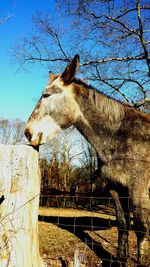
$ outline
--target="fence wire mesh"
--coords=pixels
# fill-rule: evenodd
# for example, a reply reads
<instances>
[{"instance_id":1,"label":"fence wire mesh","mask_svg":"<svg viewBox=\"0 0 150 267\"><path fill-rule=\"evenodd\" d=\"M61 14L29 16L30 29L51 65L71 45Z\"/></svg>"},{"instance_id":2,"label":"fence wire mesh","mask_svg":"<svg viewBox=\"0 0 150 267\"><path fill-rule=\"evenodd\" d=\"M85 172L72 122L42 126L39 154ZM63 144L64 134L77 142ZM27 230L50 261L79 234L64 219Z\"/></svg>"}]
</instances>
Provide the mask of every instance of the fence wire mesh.
<instances>
[{"instance_id":1,"label":"fence wire mesh","mask_svg":"<svg viewBox=\"0 0 150 267\"><path fill-rule=\"evenodd\" d=\"M86 266L90 267L107 266L128 266L126 265L118 265L116 256L118 244L118 233L115 208L113 199L109 197L88 196L83 194L72 196L68 194L51 195L41 195L40 200L40 206L39 219L41 223L48 223L50 230L51 247L49 253L49 262L46 258L47 266L53 266L53 261L55 267L60 266L84 267ZM130 222L128 227L129 233L129 237L128 248L129 254L127 262L129 267L134 267L137 263L137 241L133 226L133 212L130 206L130 199L126 197L126 202L128 206L126 209L130 215ZM75 264L75 256L77 259ZM53 258L50 256L53 255Z\"/></svg>"}]
</instances>

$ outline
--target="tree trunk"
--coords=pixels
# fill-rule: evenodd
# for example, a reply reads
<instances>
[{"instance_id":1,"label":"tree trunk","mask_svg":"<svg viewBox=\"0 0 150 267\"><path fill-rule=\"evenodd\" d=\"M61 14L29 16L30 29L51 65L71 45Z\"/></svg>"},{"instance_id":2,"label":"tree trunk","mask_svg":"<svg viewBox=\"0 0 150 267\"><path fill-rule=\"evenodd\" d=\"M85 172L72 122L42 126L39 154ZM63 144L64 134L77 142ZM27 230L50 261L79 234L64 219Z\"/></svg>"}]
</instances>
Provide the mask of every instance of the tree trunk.
<instances>
[{"instance_id":1,"label":"tree trunk","mask_svg":"<svg viewBox=\"0 0 150 267\"><path fill-rule=\"evenodd\" d=\"M0 210L0 267L43 267L44 265L40 257L39 253L38 230L38 209L39 203L40 181L40 173L38 163L38 152L29 146L23 145L14 146L12 145L0 145Z\"/></svg>"}]
</instances>

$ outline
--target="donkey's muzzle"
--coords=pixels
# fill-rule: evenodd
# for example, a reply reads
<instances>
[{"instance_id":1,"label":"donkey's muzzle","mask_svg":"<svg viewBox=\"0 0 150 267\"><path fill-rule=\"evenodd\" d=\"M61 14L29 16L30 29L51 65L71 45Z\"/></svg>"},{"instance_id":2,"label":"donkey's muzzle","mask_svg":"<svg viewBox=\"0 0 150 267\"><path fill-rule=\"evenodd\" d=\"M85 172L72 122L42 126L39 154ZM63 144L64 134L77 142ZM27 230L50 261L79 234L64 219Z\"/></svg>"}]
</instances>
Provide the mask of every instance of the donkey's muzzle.
<instances>
[{"instance_id":1,"label":"donkey's muzzle","mask_svg":"<svg viewBox=\"0 0 150 267\"><path fill-rule=\"evenodd\" d=\"M24 133L29 142L30 142L31 138L32 140L32 135L29 129L26 129Z\"/></svg>"}]
</instances>

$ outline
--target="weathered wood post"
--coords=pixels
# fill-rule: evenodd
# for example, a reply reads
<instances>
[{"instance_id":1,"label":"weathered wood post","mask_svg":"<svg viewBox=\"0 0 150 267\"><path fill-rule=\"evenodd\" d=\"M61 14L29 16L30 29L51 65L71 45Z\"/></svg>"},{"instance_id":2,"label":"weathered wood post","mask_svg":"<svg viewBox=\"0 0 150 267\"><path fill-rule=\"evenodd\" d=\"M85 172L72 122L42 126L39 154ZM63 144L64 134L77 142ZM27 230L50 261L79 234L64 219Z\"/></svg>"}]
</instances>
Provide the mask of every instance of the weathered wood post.
<instances>
[{"instance_id":1,"label":"weathered wood post","mask_svg":"<svg viewBox=\"0 0 150 267\"><path fill-rule=\"evenodd\" d=\"M43 267L44 265L39 254L38 229L38 209L39 203L40 181L40 174L38 162L38 152L29 146L23 145L14 146L12 145L0 145L0 197L1 201L0 208L0 267Z\"/></svg>"}]
</instances>

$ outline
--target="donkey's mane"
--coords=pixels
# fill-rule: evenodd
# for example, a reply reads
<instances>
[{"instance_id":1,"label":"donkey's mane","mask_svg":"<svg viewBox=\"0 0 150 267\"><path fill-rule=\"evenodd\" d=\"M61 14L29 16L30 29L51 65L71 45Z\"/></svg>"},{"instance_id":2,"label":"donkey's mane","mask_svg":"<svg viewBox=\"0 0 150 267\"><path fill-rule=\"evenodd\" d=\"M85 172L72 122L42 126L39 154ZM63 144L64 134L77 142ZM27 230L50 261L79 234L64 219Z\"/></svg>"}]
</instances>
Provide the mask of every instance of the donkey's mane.
<instances>
[{"instance_id":1,"label":"donkey's mane","mask_svg":"<svg viewBox=\"0 0 150 267\"><path fill-rule=\"evenodd\" d=\"M125 113L132 113L137 117L142 117L143 120L150 122L150 115L140 110L138 110L134 107L131 105L115 99L106 94L105 94L93 86L83 81L82 79L74 78L73 82L78 85L80 86L89 92L88 97L92 104L94 105L96 109L100 111L102 107L104 109L105 107L106 112L110 112L109 111L115 110L117 114L119 111L120 113L124 112Z\"/></svg>"}]
</instances>

